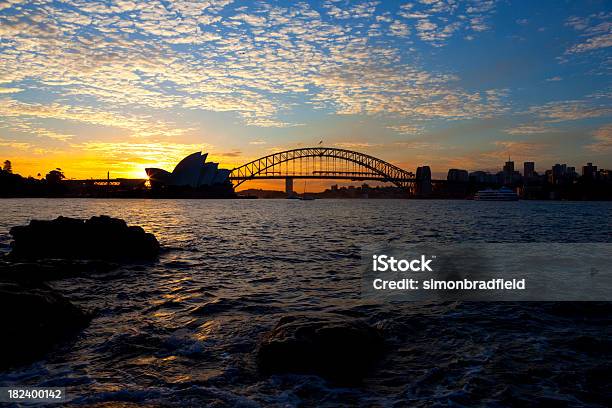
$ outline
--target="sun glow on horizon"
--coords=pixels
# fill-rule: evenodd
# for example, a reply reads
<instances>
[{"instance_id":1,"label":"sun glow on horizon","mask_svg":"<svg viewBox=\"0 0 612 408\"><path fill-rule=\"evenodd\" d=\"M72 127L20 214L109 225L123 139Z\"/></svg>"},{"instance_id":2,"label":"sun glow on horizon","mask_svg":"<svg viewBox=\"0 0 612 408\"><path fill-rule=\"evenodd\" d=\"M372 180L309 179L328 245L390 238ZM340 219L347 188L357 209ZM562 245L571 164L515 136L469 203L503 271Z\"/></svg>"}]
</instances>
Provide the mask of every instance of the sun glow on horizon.
<instances>
[{"instance_id":1,"label":"sun glow on horizon","mask_svg":"<svg viewBox=\"0 0 612 408\"><path fill-rule=\"evenodd\" d=\"M311 0L289 5L285 1L239 2L215 0L201 4L179 0L61 2L43 0L0 3L0 159L10 159L19 173L32 176L60 166L69 178L99 178L109 171L118 177L143 177L145 166L171 170L182 157L197 151L209 152L209 158L228 170L272 152L313 145L323 138L327 144L368 153L412 171L424 163L442 175L448 168L493 169L509 154L518 161L534 160L541 169L563 161L575 166L588 162L612 168L612 73L606 68L610 60L612 8L607 2L500 2L496 1L338 2Z\"/></svg>"}]
</instances>

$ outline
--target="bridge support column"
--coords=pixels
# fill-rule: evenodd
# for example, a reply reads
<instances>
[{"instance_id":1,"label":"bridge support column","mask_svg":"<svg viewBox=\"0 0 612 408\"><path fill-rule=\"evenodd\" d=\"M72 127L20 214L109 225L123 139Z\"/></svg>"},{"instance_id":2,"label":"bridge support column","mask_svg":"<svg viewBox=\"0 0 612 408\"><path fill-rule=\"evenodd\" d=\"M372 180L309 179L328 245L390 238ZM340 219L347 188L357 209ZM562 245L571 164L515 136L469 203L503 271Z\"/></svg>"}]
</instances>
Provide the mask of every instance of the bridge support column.
<instances>
[{"instance_id":1,"label":"bridge support column","mask_svg":"<svg viewBox=\"0 0 612 408\"><path fill-rule=\"evenodd\" d=\"M416 172L415 195L420 197L424 197L429 196L432 192L431 171L429 166L423 166L417 168Z\"/></svg>"},{"instance_id":2,"label":"bridge support column","mask_svg":"<svg viewBox=\"0 0 612 408\"><path fill-rule=\"evenodd\" d=\"M287 197L291 197L294 195L293 184L293 178L289 177L288 176L285 180L285 191L287 195Z\"/></svg>"}]
</instances>

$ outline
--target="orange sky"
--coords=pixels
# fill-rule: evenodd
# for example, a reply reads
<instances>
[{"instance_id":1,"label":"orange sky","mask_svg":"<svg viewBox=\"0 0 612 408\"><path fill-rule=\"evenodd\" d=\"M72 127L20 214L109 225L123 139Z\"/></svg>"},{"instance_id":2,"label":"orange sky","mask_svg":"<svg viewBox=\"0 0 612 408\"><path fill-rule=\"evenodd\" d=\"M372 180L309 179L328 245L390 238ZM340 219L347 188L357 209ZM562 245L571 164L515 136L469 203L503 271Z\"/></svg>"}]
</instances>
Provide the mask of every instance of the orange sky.
<instances>
[{"instance_id":1,"label":"orange sky","mask_svg":"<svg viewBox=\"0 0 612 408\"><path fill-rule=\"evenodd\" d=\"M499 171L509 155L521 169L523 161L535 161L539 173L560 162L578 168L589 161L602 168L612 167L612 103L609 29L612 17L606 2L484 2L477 8L470 2L452 2L452 7L439 7L445 2L330 2L325 1L283 2L171 2L158 0L113 2L89 0L76 8L68 2L45 0L41 2L0 1L0 160L12 160L15 173L36 176L59 166L68 178L131 178L144 178L146 166L172 170L181 158L200 150L229 170L272 152L317 145L323 139L326 146L363 152L414 172L419 165L430 165L434 178L445 178L448 168ZM279 182L249 182L243 187L278 186ZM329 186L331 182L312 182L313 189Z\"/></svg>"}]
</instances>

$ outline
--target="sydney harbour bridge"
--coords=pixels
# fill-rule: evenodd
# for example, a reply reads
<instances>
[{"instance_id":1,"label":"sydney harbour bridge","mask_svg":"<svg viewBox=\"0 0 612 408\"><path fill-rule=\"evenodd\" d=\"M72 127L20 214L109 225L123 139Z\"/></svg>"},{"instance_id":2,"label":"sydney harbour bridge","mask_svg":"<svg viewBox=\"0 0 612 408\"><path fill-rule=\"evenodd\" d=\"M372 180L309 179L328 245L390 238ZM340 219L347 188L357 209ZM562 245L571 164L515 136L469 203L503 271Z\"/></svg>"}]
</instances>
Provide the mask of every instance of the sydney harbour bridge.
<instances>
[{"instance_id":1,"label":"sydney harbour bridge","mask_svg":"<svg viewBox=\"0 0 612 408\"><path fill-rule=\"evenodd\" d=\"M356 181L372 181L389 182L401 188L411 189L416 180L414 174L378 158L359 152L337 148L323 147L309 147L283 151L268 155L234 168L228 176L235 188L248 180L265 179L285 179L287 193L293 192L293 179L342 179Z\"/></svg>"}]
</instances>

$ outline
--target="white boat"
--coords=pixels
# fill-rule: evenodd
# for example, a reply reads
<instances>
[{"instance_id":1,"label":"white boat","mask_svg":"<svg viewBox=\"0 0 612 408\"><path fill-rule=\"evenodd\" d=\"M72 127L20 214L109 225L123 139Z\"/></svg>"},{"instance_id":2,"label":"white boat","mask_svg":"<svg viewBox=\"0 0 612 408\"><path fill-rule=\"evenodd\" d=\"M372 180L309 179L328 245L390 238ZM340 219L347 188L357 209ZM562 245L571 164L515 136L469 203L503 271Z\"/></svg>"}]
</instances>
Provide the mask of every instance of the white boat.
<instances>
[{"instance_id":1,"label":"white boat","mask_svg":"<svg viewBox=\"0 0 612 408\"><path fill-rule=\"evenodd\" d=\"M486 201L516 201L519 199L518 194L514 191L506 187L503 187L498 190L490 189L481 190L476 193L473 200Z\"/></svg>"}]
</instances>

